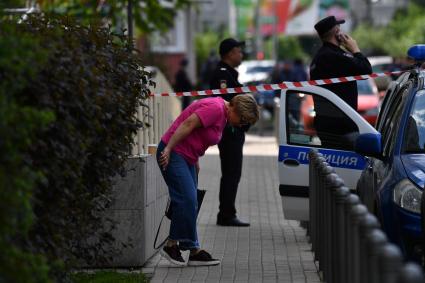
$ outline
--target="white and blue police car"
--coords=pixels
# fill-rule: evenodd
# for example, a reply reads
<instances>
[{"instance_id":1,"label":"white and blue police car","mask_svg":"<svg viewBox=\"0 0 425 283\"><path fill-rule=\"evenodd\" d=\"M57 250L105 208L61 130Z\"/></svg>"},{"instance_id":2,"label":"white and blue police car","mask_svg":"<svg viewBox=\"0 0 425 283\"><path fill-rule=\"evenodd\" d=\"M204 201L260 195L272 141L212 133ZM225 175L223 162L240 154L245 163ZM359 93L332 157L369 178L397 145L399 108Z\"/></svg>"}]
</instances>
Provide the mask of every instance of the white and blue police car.
<instances>
[{"instance_id":1,"label":"white and blue police car","mask_svg":"<svg viewBox=\"0 0 425 283\"><path fill-rule=\"evenodd\" d=\"M335 94L321 87L313 86L299 88L289 88L282 91L280 103L279 132L279 146L278 165L280 186L279 190L282 200L284 214L286 219L307 221L309 216L308 200L309 194L309 168L308 153L313 147L323 154L327 161L335 170L338 175L344 180L347 187L354 190L361 173L365 166L366 160L364 156L360 155L354 151L354 143L357 138L367 138L369 134L378 135L380 134L358 113ZM316 113L313 102L320 99L325 102L328 109L323 111L328 120L333 121L344 119L350 123L351 132L343 134L333 133L334 125L329 125L329 130L318 131L315 126ZM327 136L327 144L323 143L321 137Z\"/></svg>"}]
</instances>

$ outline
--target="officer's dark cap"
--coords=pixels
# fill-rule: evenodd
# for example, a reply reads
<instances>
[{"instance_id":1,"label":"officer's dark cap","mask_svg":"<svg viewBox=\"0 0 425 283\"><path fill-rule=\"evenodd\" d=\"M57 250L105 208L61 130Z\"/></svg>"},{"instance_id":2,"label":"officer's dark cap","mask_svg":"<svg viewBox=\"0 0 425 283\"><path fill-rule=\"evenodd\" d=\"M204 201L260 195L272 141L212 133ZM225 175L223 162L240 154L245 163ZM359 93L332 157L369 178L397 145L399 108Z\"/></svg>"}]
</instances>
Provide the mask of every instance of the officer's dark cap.
<instances>
[{"instance_id":1,"label":"officer's dark cap","mask_svg":"<svg viewBox=\"0 0 425 283\"><path fill-rule=\"evenodd\" d=\"M327 32L333 28L334 26L345 23L345 20L338 20L334 17L336 16L329 16L327 17L322 19L314 25L314 27L320 36L324 35Z\"/></svg>"},{"instance_id":2,"label":"officer's dark cap","mask_svg":"<svg viewBox=\"0 0 425 283\"><path fill-rule=\"evenodd\" d=\"M237 47L241 47L245 45L245 42L243 41L237 41L236 39L232 38L226 38L220 43L219 50L219 54L222 56L230 52L233 48Z\"/></svg>"}]
</instances>

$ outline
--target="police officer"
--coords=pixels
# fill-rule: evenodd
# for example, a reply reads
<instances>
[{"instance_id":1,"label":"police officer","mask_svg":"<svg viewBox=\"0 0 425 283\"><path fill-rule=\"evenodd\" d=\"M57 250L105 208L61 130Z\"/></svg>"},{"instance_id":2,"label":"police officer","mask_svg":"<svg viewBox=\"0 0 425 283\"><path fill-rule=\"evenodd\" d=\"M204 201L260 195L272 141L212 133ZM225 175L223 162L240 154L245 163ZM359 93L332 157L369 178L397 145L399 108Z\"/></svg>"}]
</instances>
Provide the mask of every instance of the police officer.
<instances>
[{"instance_id":1,"label":"police officer","mask_svg":"<svg viewBox=\"0 0 425 283\"><path fill-rule=\"evenodd\" d=\"M248 129L249 125L238 127L233 127L228 124L224 129L221 140L218 145L220 156L222 177L221 175L219 198L220 203L219 208L219 212L217 216L217 225L226 226L249 226L249 223L243 222L236 217L236 212L235 203L239 181L241 177L243 152L242 151L245 138L245 133ZM221 59L213 73L210 82L210 88L213 89L238 87L242 86L238 81L238 73L235 68L241 64L243 56L242 49L244 43L231 38L227 38L220 43L219 52ZM227 94L222 96L225 100L229 101L237 94Z\"/></svg>"},{"instance_id":2,"label":"police officer","mask_svg":"<svg viewBox=\"0 0 425 283\"><path fill-rule=\"evenodd\" d=\"M338 20L333 16L329 16L316 23L314 27L322 40L323 44L314 57L310 66L310 79L315 80L329 78L342 77L372 73L372 68L367 58L361 53L356 41L348 35L341 32L339 25L345 23L345 20ZM338 148L345 147L335 135L339 136L358 131L356 125L347 117L338 115L335 107L325 100L315 96L314 100L316 115L314 123L323 147L324 146ZM355 81L332 84L322 86L336 94L354 109L357 110L357 100L358 98L357 85Z\"/></svg>"}]
</instances>

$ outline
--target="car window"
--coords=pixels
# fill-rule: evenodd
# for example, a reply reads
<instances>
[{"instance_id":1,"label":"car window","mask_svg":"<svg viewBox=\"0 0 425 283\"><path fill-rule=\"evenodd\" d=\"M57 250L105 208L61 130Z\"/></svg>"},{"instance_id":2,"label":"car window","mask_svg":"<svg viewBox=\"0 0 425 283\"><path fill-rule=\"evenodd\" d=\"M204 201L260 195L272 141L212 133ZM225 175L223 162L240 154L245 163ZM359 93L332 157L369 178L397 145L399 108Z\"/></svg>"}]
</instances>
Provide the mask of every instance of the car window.
<instances>
[{"instance_id":1,"label":"car window","mask_svg":"<svg viewBox=\"0 0 425 283\"><path fill-rule=\"evenodd\" d=\"M403 140L403 153L421 153L425 152L425 90L421 90L416 93L411 111L408 118L407 122Z\"/></svg>"},{"instance_id":2,"label":"car window","mask_svg":"<svg viewBox=\"0 0 425 283\"><path fill-rule=\"evenodd\" d=\"M246 73L255 73L262 72L269 73L273 70L273 66L255 66L251 67L248 67Z\"/></svg>"},{"instance_id":3,"label":"car window","mask_svg":"<svg viewBox=\"0 0 425 283\"><path fill-rule=\"evenodd\" d=\"M389 106L392 105L393 100L397 98L397 94L400 88L400 86L402 86L406 83L410 76L410 74L406 72L401 75L396 81L392 82L385 95L383 101L381 105L381 109L378 115L377 121L376 128L379 132L382 132L383 128L384 122L387 121L387 114L391 115L392 112L389 112Z\"/></svg>"},{"instance_id":4,"label":"car window","mask_svg":"<svg viewBox=\"0 0 425 283\"><path fill-rule=\"evenodd\" d=\"M397 92L395 98L389 107L388 112L387 119L383 123L382 141L383 143L383 156L389 156L392 154L395 144L397 135L397 131L399 128L401 116L403 111L406 98L407 95L411 89L412 85L410 82Z\"/></svg>"},{"instance_id":5,"label":"car window","mask_svg":"<svg viewBox=\"0 0 425 283\"><path fill-rule=\"evenodd\" d=\"M359 80L355 82L357 82L357 86L358 92L359 93L366 95L374 95L374 93L371 85L369 81L367 80Z\"/></svg>"},{"instance_id":6,"label":"car window","mask_svg":"<svg viewBox=\"0 0 425 283\"><path fill-rule=\"evenodd\" d=\"M298 92L290 92L288 91L286 95L286 127L288 140L288 144L299 145L304 145L316 147L322 147L334 149L353 150L354 141L359 131L357 125L342 111L328 100L314 94Z\"/></svg>"}]
</instances>

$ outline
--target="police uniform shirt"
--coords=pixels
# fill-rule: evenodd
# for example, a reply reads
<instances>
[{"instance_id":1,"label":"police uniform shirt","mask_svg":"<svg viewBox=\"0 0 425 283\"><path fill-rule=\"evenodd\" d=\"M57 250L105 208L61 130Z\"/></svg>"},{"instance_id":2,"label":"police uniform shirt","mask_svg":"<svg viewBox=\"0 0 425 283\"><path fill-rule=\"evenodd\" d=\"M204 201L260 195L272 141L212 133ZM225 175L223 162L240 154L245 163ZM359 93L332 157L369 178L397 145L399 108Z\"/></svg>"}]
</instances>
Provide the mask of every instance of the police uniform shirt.
<instances>
[{"instance_id":1,"label":"police uniform shirt","mask_svg":"<svg viewBox=\"0 0 425 283\"><path fill-rule=\"evenodd\" d=\"M243 86L238 82L238 72L233 68L224 62L220 61L214 71L210 80L210 88L213 89L231 88ZM221 96L227 101L229 101L238 94L226 94Z\"/></svg>"},{"instance_id":2,"label":"police uniform shirt","mask_svg":"<svg viewBox=\"0 0 425 283\"><path fill-rule=\"evenodd\" d=\"M353 54L345 51L339 47L329 42L324 42L323 45L315 55L310 66L310 76L312 80L359 75L372 73L372 68L367 58L362 53L358 52ZM353 109L357 110L357 100L358 94L356 81L340 83L335 84L323 85L324 88L328 89L336 94L349 104Z\"/></svg>"}]
</instances>

